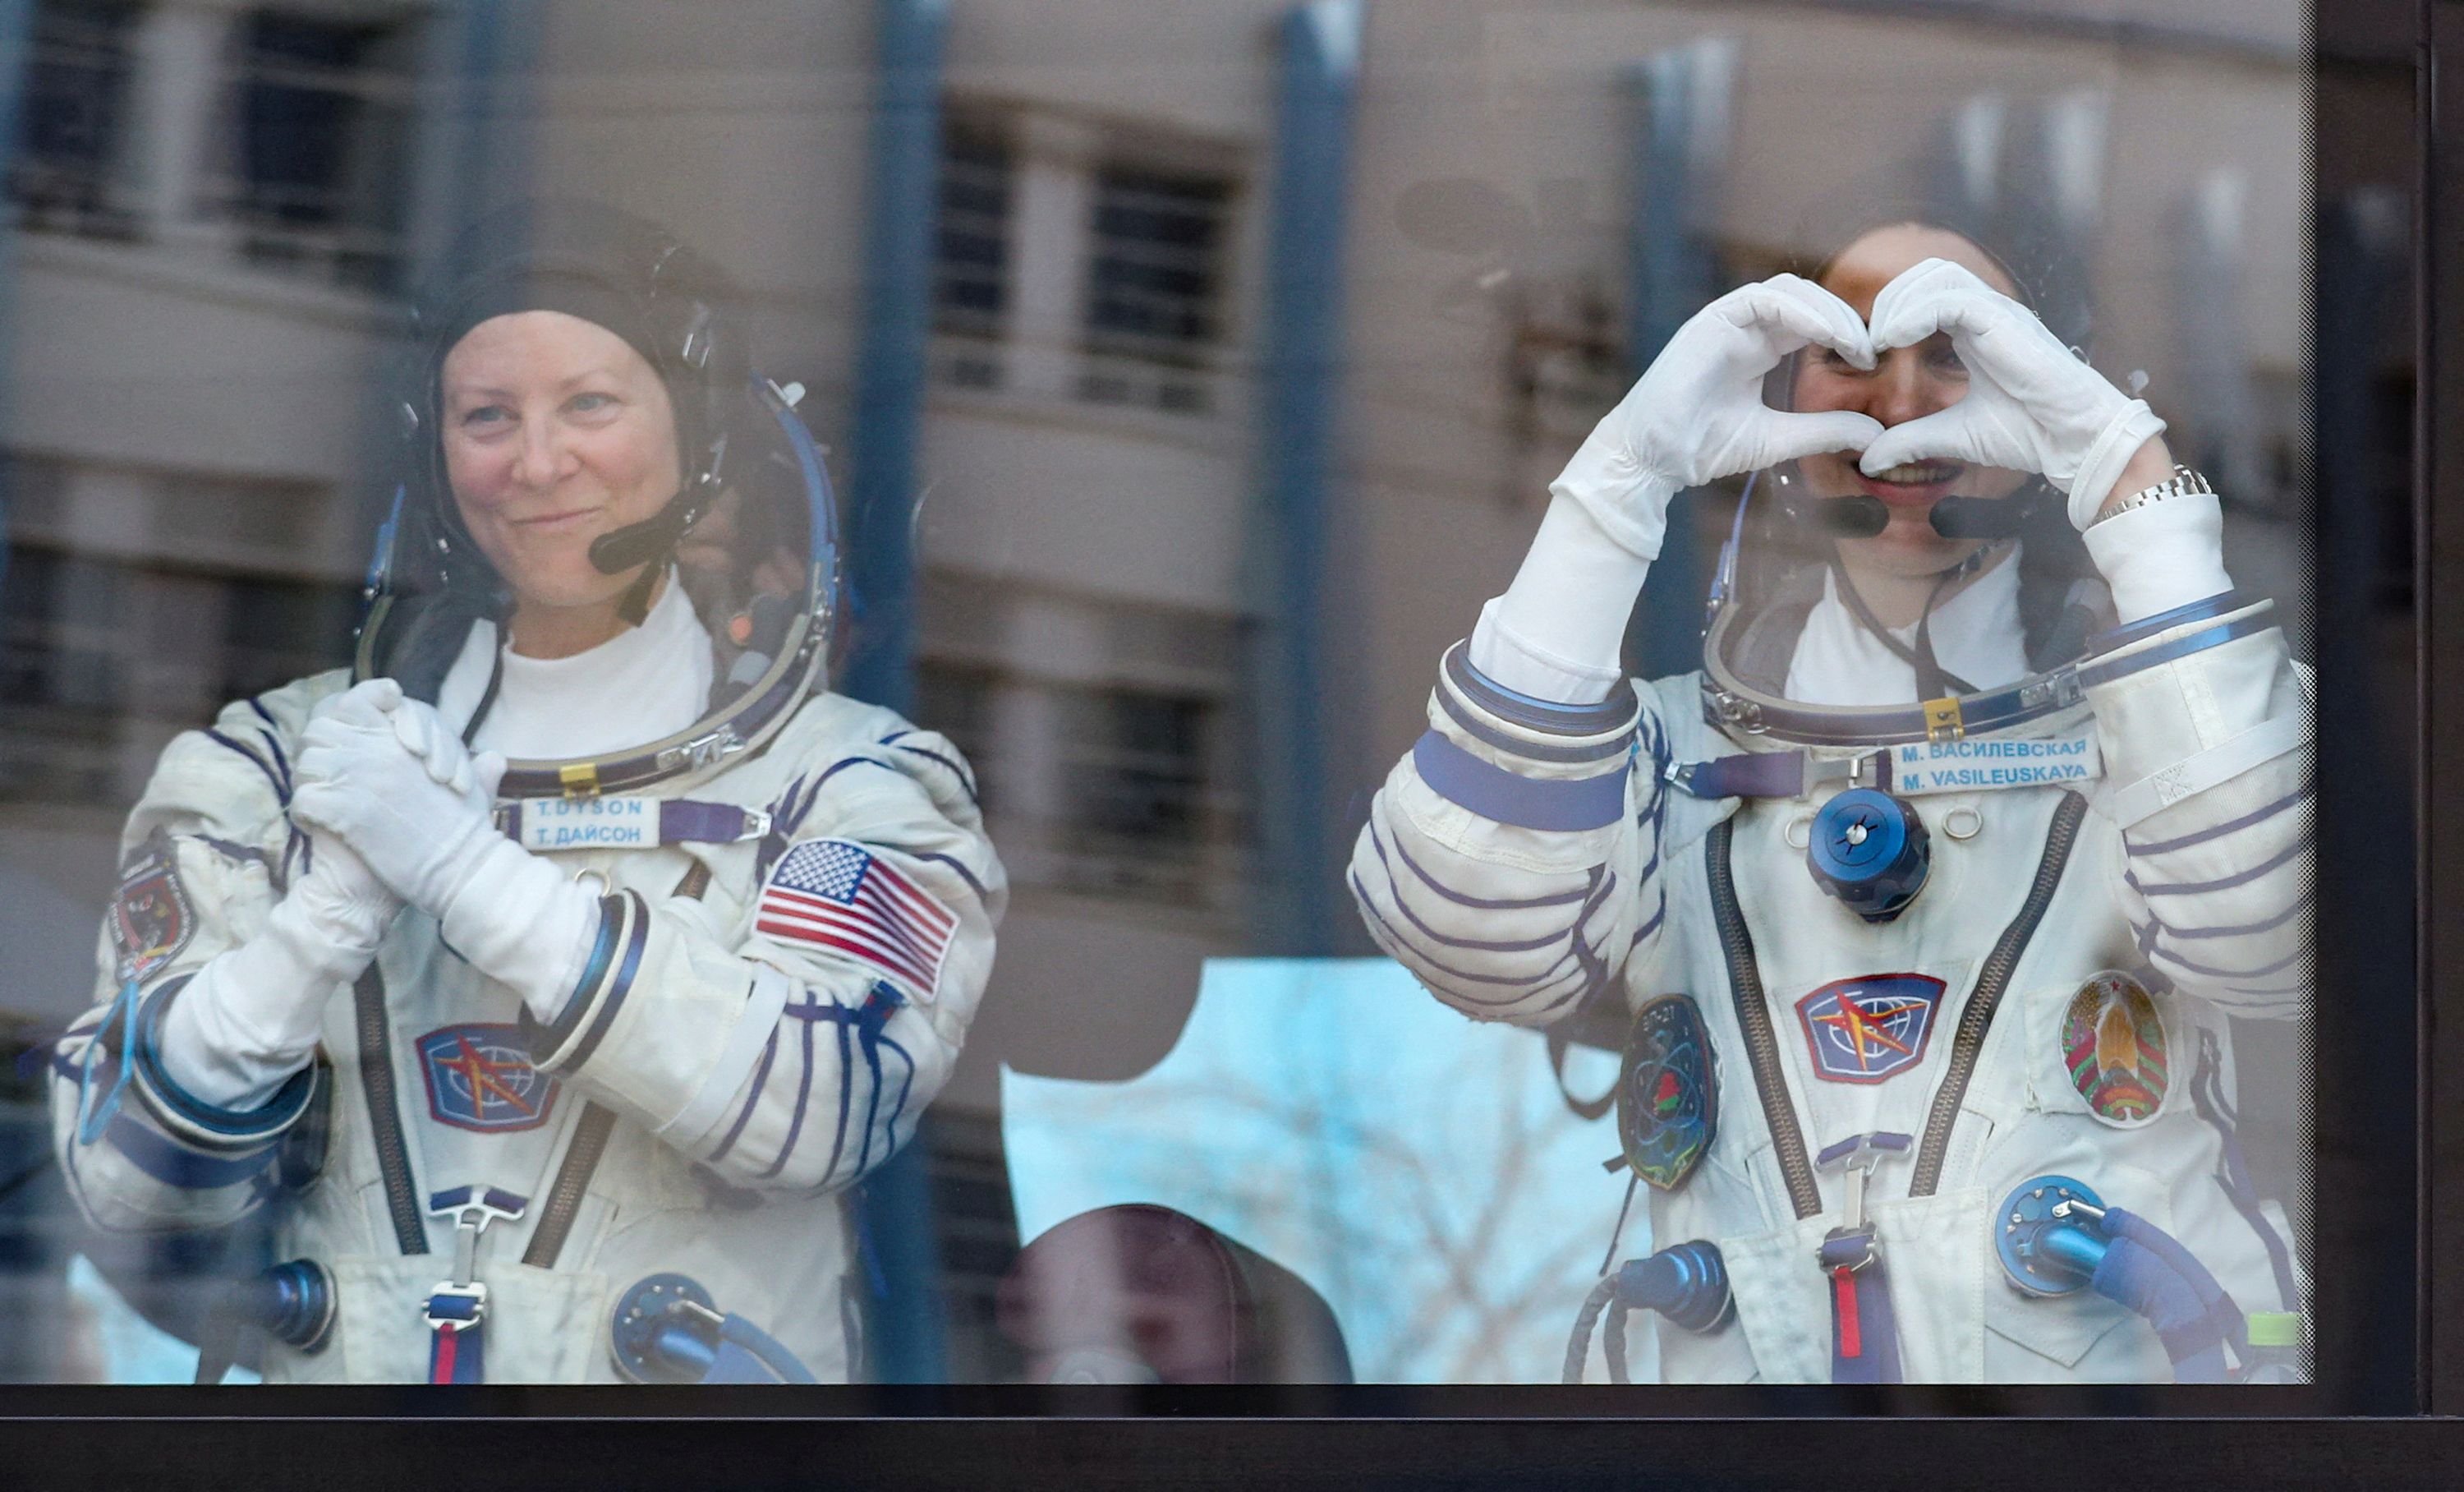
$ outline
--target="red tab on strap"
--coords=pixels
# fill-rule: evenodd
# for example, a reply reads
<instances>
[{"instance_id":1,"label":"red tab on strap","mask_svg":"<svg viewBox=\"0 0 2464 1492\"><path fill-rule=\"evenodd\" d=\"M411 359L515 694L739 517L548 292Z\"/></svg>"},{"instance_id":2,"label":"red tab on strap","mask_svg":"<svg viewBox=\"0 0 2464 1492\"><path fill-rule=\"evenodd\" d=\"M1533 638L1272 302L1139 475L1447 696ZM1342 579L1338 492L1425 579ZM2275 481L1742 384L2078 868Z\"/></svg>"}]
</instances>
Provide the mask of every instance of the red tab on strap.
<instances>
[{"instance_id":1,"label":"red tab on strap","mask_svg":"<svg viewBox=\"0 0 2464 1492\"><path fill-rule=\"evenodd\" d=\"M1854 1269L1839 1267L1833 1270L1837 1330L1837 1356L1853 1359L1861 1356L1861 1337Z\"/></svg>"}]
</instances>

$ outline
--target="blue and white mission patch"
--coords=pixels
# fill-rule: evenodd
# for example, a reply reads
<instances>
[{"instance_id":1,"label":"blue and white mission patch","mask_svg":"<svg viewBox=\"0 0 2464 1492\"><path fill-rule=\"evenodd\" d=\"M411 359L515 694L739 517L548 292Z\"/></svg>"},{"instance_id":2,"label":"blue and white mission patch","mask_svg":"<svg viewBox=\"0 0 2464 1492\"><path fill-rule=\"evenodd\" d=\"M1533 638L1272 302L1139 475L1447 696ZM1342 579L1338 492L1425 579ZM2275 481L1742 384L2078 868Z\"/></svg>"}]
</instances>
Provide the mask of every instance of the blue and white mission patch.
<instances>
[{"instance_id":1,"label":"blue and white mission patch","mask_svg":"<svg viewBox=\"0 0 2464 1492\"><path fill-rule=\"evenodd\" d=\"M1809 1044L1817 1076L1826 1080L1854 1083L1878 1083L1919 1064L1923 1059L1945 989L1944 980L1914 973L1886 973L1838 980L1820 987L1795 1003L1800 1024Z\"/></svg>"},{"instance_id":2,"label":"blue and white mission patch","mask_svg":"<svg viewBox=\"0 0 2464 1492\"><path fill-rule=\"evenodd\" d=\"M518 1027L509 1024L465 1024L443 1028L419 1038L417 1045L432 1117L441 1123L479 1132L505 1132L534 1128L547 1122L558 1086L553 1080L536 1069L517 1038Z\"/></svg>"}]
</instances>

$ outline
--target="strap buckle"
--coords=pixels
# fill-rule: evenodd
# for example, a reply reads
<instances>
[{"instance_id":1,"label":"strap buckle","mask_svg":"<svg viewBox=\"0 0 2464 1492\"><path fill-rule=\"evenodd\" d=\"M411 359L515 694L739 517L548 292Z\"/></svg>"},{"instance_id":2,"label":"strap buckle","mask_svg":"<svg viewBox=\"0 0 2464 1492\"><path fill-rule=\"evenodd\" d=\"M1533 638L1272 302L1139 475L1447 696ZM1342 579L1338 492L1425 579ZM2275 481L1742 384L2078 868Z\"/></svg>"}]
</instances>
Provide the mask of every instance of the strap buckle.
<instances>
[{"instance_id":1,"label":"strap buckle","mask_svg":"<svg viewBox=\"0 0 2464 1492\"><path fill-rule=\"evenodd\" d=\"M451 1332L477 1327L484 1321L489 1291L486 1284L474 1281L439 1281L425 1303L424 1322L433 1331Z\"/></svg>"},{"instance_id":2,"label":"strap buckle","mask_svg":"<svg viewBox=\"0 0 2464 1492\"><path fill-rule=\"evenodd\" d=\"M1912 1136L1880 1131L1855 1135L1823 1149L1815 1159L1818 1169L1841 1170L1844 1189L1841 1225L1828 1235L1821 1252L1824 1268L1840 1267L1830 1258L1832 1241L1862 1236L1863 1256L1848 1268L1860 1268L1872 1260L1874 1232L1865 1215L1865 1193L1871 1174L1883 1160L1907 1155L1913 1144Z\"/></svg>"},{"instance_id":3,"label":"strap buckle","mask_svg":"<svg viewBox=\"0 0 2464 1492\"><path fill-rule=\"evenodd\" d=\"M451 1216L455 1222L453 1277L439 1283L427 1303L427 1322L433 1329L455 1330L477 1325L484 1315L488 1288L474 1280L476 1245L481 1235L495 1221L519 1219L526 1212L527 1198L494 1188L468 1186L432 1193L429 1210L432 1215ZM453 1309L453 1302L462 1302L462 1309Z\"/></svg>"}]
</instances>

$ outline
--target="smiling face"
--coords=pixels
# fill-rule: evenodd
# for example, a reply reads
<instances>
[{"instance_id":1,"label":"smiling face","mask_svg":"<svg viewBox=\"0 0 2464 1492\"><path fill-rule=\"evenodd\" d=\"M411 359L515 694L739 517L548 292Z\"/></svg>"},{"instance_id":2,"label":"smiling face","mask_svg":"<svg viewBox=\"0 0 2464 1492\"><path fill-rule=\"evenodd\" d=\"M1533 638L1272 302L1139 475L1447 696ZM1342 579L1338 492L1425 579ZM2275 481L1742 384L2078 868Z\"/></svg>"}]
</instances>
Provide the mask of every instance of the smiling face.
<instances>
[{"instance_id":1,"label":"smiling face","mask_svg":"<svg viewBox=\"0 0 2464 1492\"><path fill-rule=\"evenodd\" d=\"M440 369L441 431L447 478L459 514L476 544L517 595L517 647L525 614L612 608L641 569L607 575L591 565L587 552L596 537L659 513L682 483L678 437L671 396L653 367L620 336L593 323L561 312L536 310L499 316L476 324L449 351Z\"/></svg>"},{"instance_id":2,"label":"smiling face","mask_svg":"<svg viewBox=\"0 0 2464 1492\"><path fill-rule=\"evenodd\" d=\"M1869 494L1888 504L1889 521L1882 532L1870 538L1839 540L1842 558L1850 567L1903 576L1933 575L1961 562L1983 541L1947 539L1934 532L1927 518L1935 501L1947 495L2008 498L2026 479L2018 472L1939 458L1900 466L1877 479L1859 471L1855 453L1830 453L1804 458L1798 465L1803 479L1817 499ZM1887 428L1942 410L1966 395L1969 376L1944 334L1913 346L1883 351L1871 371L1858 369L1826 348L1809 347L1799 358L1793 378L1793 408L1802 411L1846 410L1868 414ZM1973 243L1954 233L1915 223L1878 229L1855 240L1829 266L1819 282L1866 318L1877 297L1895 277L1928 257L1942 257L1970 269L2003 295L2017 294L2007 273Z\"/></svg>"}]
</instances>

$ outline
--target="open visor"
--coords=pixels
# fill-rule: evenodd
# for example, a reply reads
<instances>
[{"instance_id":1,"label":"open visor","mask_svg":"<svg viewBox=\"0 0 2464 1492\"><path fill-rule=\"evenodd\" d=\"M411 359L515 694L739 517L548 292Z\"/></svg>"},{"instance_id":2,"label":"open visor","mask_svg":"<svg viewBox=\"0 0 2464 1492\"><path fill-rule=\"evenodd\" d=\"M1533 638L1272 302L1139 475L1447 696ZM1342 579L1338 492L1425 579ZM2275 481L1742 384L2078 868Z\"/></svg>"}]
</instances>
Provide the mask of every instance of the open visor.
<instances>
[{"instance_id":1,"label":"open visor","mask_svg":"<svg viewBox=\"0 0 2464 1492\"><path fill-rule=\"evenodd\" d=\"M507 799L630 791L715 768L764 744L824 676L838 599L838 539L835 501L821 451L793 407L803 390L754 378L739 398L719 401L723 454L715 498L672 549L676 575L714 644L714 686L701 718L680 732L588 758L512 761L499 791ZM358 637L353 680L392 676L411 697L432 701L477 620L496 620L505 604L491 579L451 572L435 563L438 516L398 487L366 577L366 613Z\"/></svg>"},{"instance_id":2,"label":"open visor","mask_svg":"<svg viewBox=\"0 0 2464 1492\"><path fill-rule=\"evenodd\" d=\"M1852 706L1820 704L1789 699L1785 689L1799 638L1836 567L1836 543L1811 503L1756 502L1766 474L1756 471L1746 482L1714 574L1705 621L1702 691L1706 720L1733 732L1815 746L1879 746L2013 730L2080 707L2088 686L2274 625L2271 602L2237 590L2122 627L2114 626L2108 598L2068 527L2059 502L2038 503L2012 536L1991 542L2016 546L2004 562L2018 568L2021 584L2020 616L2031 671L2017 679L1900 704ZM2205 615L2217 626L2114 661L2110 654Z\"/></svg>"}]
</instances>

